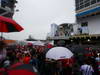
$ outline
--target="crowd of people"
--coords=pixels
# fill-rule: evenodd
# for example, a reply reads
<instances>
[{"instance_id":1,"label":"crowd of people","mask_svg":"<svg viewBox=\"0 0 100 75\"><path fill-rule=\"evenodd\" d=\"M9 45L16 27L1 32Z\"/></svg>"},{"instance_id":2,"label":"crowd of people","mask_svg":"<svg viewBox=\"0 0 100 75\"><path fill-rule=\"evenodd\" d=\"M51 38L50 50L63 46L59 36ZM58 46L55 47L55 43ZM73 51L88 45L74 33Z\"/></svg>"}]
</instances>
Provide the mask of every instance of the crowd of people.
<instances>
[{"instance_id":1,"label":"crowd of people","mask_svg":"<svg viewBox=\"0 0 100 75\"><path fill-rule=\"evenodd\" d=\"M100 53L98 49L98 51L94 51L92 54L94 55L92 56L80 55L77 53L74 54L73 58L74 58L72 62L74 63L68 63L69 60L66 60L66 59L62 61L50 59L46 59L45 54L46 56L46 53L49 49L53 47L54 46L50 46L48 47L47 45L43 46L38 46L28 45L22 46L18 45L8 46L2 41L0 41L0 70L0 75L2 75L4 74L1 74L2 72L2 68L8 68L8 70L11 68L13 68L13 65L17 63L27 64L31 64L29 65L34 66L35 69L34 69L37 75L100 75ZM5 72L4 69L3 71Z\"/></svg>"}]
</instances>

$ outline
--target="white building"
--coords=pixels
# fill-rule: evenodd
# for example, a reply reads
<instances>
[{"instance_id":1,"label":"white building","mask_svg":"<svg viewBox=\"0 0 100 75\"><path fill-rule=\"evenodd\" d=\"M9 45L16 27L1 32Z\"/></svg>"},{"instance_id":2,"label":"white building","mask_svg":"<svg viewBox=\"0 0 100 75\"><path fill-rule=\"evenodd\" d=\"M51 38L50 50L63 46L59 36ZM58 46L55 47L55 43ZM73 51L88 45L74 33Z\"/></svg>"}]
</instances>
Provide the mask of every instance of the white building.
<instances>
[{"instance_id":1,"label":"white building","mask_svg":"<svg viewBox=\"0 0 100 75\"><path fill-rule=\"evenodd\" d=\"M73 24L69 23L64 23L59 25L53 24L51 24L51 31L52 32L48 33L47 37L49 37L49 39L56 40L62 39L65 40L69 39L69 36L70 38L72 31L73 33Z\"/></svg>"},{"instance_id":2,"label":"white building","mask_svg":"<svg viewBox=\"0 0 100 75\"><path fill-rule=\"evenodd\" d=\"M90 34L88 35L100 34L100 0L75 0L76 2L76 24L77 22L76 26L74 26L75 35L76 34ZM82 29L82 31L78 30L81 29Z\"/></svg>"},{"instance_id":3,"label":"white building","mask_svg":"<svg viewBox=\"0 0 100 75\"><path fill-rule=\"evenodd\" d=\"M54 23L52 24L51 25L51 29L50 36L53 37L55 36L57 31L58 25Z\"/></svg>"}]
</instances>

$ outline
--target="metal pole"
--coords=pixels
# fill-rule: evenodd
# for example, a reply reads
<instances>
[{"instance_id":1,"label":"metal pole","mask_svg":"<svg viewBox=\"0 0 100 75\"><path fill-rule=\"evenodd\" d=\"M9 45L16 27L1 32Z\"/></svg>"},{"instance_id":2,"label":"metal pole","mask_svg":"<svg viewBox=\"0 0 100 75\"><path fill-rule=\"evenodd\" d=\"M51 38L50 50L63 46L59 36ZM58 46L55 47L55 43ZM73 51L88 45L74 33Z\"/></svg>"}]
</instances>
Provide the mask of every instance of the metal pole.
<instances>
[{"instance_id":1,"label":"metal pole","mask_svg":"<svg viewBox=\"0 0 100 75\"><path fill-rule=\"evenodd\" d=\"M1 40L3 40L3 32L1 32Z\"/></svg>"}]
</instances>

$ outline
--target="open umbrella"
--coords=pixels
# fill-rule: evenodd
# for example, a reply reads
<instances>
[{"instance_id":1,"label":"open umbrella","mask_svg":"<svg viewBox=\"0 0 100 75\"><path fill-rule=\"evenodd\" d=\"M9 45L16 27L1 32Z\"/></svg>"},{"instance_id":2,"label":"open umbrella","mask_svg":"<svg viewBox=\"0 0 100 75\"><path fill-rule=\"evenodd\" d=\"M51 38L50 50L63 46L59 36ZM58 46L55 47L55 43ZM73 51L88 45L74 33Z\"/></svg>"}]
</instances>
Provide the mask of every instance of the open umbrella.
<instances>
[{"instance_id":1,"label":"open umbrella","mask_svg":"<svg viewBox=\"0 0 100 75\"><path fill-rule=\"evenodd\" d=\"M73 55L73 53L68 49L64 47L53 47L55 48L51 48L46 54L46 58L57 60L63 59L67 59L68 57L68 59L72 57Z\"/></svg>"},{"instance_id":2,"label":"open umbrella","mask_svg":"<svg viewBox=\"0 0 100 75\"><path fill-rule=\"evenodd\" d=\"M33 45L41 46L44 46L44 43L40 41L35 41L34 40Z\"/></svg>"},{"instance_id":3,"label":"open umbrella","mask_svg":"<svg viewBox=\"0 0 100 75\"><path fill-rule=\"evenodd\" d=\"M35 67L29 64L25 64L17 63L19 64L15 64L11 66L12 70L26 70L32 72L36 72L36 71Z\"/></svg>"},{"instance_id":4,"label":"open umbrella","mask_svg":"<svg viewBox=\"0 0 100 75\"><path fill-rule=\"evenodd\" d=\"M17 64L12 65L9 70L8 68L7 70L5 69L1 69L0 71L0 75L4 75L8 74L6 75L37 75L37 73L35 67L29 64L15 63ZM6 74L5 74L5 73L6 73Z\"/></svg>"},{"instance_id":5,"label":"open umbrella","mask_svg":"<svg viewBox=\"0 0 100 75\"><path fill-rule=\"evenodd\" d=\"M25 70L12 70L7 73L10 75L37 75L33 72L32 72Z\"/></svg>"},{"instance_id":6,"label":"open umbrella","mask_svg":"<svg viewBox=\"0 0 100 75\"><path fill-rule=\"evenodd\" d=\"M15 23L17 22L12 19L6 17L0 16L0 29L1 35L2 37L2 33L5 32L9 33L10 32L18 32L23 30L23 28L17 23Z\"/></svg>"}]
</instances>

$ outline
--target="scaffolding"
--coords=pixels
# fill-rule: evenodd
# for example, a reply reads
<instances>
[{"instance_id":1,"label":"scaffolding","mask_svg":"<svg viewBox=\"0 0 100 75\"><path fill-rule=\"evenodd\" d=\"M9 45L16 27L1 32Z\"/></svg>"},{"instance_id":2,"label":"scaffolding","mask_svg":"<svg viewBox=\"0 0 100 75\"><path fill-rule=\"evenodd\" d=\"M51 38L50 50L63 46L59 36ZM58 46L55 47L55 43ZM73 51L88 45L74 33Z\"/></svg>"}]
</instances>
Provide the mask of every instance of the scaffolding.
<instances>
[{"instance_id":1,"label":"scaffolding","mask_svg":"<svg viewBox=\"0 0 100 75\"><path fill-rule=\"evenodd\" d=\"M12 18L12 17L14 13L15 3L18 1L14 0L0 0L0 16L4 16L7 17Z\"/></svg>"}]
</instances>

